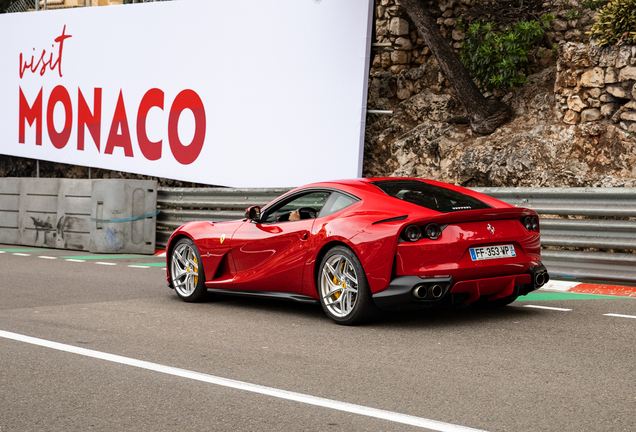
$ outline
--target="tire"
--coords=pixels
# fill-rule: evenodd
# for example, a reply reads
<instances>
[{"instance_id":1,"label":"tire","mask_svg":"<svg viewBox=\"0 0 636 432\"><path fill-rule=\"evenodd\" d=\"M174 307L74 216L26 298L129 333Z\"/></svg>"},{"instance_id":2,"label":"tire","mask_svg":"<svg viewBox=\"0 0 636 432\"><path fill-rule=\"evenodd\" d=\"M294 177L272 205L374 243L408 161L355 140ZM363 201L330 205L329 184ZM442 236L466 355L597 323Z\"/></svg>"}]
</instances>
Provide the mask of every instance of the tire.
<instances>
[{"instance_id":1,"label":"tire","mask_svg":"<svg viewBox=\"0 0 636 432\"><path fill-rule=\"evenodd\" d=\"M506 306L511 303L515 301L518 297L518 295L513 295L495 300L489 301L486 299L477 301L470 304L475 307L486 308L497 308Z\"/></svg>"},{"instance_id":2,"label":"tire","mask_svg":"<svg viewBox=\"0 0 636 432\"><path fill-rule=\"evenodd\" d=\"M344 246L335 246L327 252L321 261L316 281L321 304L327 316L332 319L335 323L343 325L353 325L362 323L375 315L377 309L372 299L366 275L358 258L352 250Z\"/></svg>"},{"instance_id":3,"label":"tire","mask_svg":"<svg viewBox=\"0 0 636 432\"><path fill-rule=\"evenodd\" d=\"M487 302L486 301L486 306L494 308L506 306L511 303L515 301L518 297L518 295L514 295L514 294L507 297L501 298L493 301Z\"/></svg>"},{"instance_id":4,"label":"tire","mask_svg":"<svg viewBox=\"0 0 636 432\"><path fill-rule=\"evenodd\" d=\"M203 300L207 293L207 289L205 286L205 278L204 271L200 255L193 241L188 238L183 238L177 242L171 252L170 259L170 269L172 286L177 294L183 301L190 302L197 302Z\"/></svg>"}]
</instances>

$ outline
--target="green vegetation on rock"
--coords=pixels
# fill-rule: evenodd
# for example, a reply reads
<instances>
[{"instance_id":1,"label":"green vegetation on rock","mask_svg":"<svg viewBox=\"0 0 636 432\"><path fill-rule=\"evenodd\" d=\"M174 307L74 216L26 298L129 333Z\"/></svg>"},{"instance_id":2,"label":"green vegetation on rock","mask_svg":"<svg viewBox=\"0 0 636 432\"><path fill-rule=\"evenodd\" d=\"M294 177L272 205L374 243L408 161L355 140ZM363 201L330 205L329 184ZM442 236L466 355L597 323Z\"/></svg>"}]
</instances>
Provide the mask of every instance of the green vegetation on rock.
<instances>
[{"instance_id":1,"label":"green vegetation on rock","mask_svg":"<svg viewBox=\"0 0 636 432\"><path fill-rule=\"evenodd\" d=\"M505 90L511 87L520 87L527 81L529 54L532 49L542 38L546 29L554 19L554 15L546 15L539 21L522 21L501 30L497 28L497 23L476 21L465 31L465 39L462 43L460 54L463 63L480 88L490 91L497 89Z\"/></svg>"},{"instance_id":2,"label":"green vegetation on rock","mask_svg":"<svg viewBox=\"0 0 636 432\"><path fill-rule=\"evenodd\" d=\"M599 46L626 44L636 44L636 0L614 0L609 2L599 11L599 15L589 34L591 39L596 40Z\"/></svg>"}]
</instances>

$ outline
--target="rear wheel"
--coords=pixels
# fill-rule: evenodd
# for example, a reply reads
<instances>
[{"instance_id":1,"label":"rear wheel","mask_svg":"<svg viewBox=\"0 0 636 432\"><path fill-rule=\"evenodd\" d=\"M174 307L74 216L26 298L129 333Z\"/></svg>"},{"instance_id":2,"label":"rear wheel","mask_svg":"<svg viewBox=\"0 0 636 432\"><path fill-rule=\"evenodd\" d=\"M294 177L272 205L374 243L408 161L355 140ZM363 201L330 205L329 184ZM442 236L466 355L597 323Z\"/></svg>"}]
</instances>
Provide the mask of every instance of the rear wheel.
<instances>
[{"instance_id":1,"label":"rear wheel","mask_svg":"<svg viewBox=\"0 0 636 432\"><path fill-rule=\"evenodd\" d=\"M205 296L207 292L205 285L205 278L200 255L194 243L188 238L184 238L179 240L172 250L171 254L170 265L172 286L179 297L186 302L196 302L202 300Z\"/></svg>"},{"instance_id":2,"label":"rear wheel","mask_svg":"<svg viewBox=\"0 0 636 432\"><path fill-rule=\"evenodd\" d=\"M490 307L502 307L507 305L515 301L518 297L518 295L513 295L495 300L486 302L485 304Z\"/></svg>"},{"instance_id":3,"label":"rear wheel","mask_svg":"<svg viewBox=\"0 0 636 432\"><path fill-rule=\"evenodd\" d=\"M376 309L372 299L367 279L361 264L355 253L345 246L336 246L329 250L322 260L317 277L317 283L321 304L325 312L334 322L344 325L350 325L359 324L373 316Z\"/></svg>"},{"instance_id":4,"label":"rear wheel","mask_svg":"<svg viewBox=\"0 0 636 432\"><path fill-rule=\"evenodd\" d=\"M491 301L487 299L480 299L474 302L470 304L475 307L490 308L496 308L506 306L511 303L515 301L519 296L514 294L509 296L495 300Z\"/></svg>"}]
</instances>

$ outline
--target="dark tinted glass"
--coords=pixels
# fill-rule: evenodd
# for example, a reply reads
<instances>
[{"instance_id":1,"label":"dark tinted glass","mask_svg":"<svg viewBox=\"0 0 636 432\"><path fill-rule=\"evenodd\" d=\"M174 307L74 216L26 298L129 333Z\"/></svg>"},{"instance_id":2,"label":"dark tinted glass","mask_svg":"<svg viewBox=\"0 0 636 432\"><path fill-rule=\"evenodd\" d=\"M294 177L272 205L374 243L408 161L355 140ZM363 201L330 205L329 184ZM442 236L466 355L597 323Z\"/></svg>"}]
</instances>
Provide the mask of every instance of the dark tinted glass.
<instances>
[{"instance_id":1,"label":"dark tinted glass","mask_svg":"<svg viewBox=\"0 0 636 432\"><path fill-rule=\"evenodd\" d=\"M490 206L474 198L458 192L437 186L431 185L422 181L408 180L385 180L371 183L381 189L388 195L426 208L445 213L458 211L491 208Z\"/></svg>"}]
</instances>

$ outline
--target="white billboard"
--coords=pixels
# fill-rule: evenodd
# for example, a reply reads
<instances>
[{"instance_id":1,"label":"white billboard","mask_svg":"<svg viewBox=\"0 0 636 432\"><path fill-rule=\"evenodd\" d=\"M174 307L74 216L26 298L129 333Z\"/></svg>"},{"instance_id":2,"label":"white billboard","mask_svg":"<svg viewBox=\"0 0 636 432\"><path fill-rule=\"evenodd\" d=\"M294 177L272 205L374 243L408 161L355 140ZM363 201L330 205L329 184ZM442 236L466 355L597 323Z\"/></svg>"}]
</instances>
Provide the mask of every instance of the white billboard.
<instances>
[{"instance_id":1,"label":"white billboard","mask_svg":"<svg viewBox=\"0 0 636 432\"><path fill-rule=\"evenodd\" d=\"M316 181L361 176L372 9L373 0L177 0L127 5L7 14L0 15L0 130L0 154L18 156L203 183L239 187L288 187Z\"/></svg>"}]
</instances>

